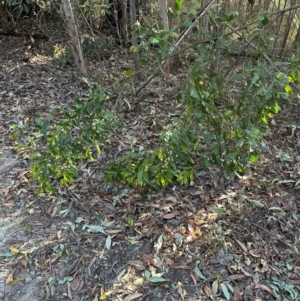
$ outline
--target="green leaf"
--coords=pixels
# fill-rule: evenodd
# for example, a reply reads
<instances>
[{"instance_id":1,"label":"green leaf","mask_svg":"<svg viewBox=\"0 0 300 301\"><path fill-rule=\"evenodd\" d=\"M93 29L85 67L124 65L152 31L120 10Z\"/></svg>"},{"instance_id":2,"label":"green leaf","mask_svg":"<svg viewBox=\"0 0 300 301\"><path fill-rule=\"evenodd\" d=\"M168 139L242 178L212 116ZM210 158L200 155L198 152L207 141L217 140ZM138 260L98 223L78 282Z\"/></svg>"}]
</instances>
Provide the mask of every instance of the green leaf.
<instances>
[{"instance_id":1,"label":"green leaf","mask_svg":"<svg viewBox=\"0 0 300 301\"><path fill-rule=\"evenodd\" d=\"M176 16L170 7L169 9L168 7L167 14L168 18L173 19L176 17Z\"/></svg>"},{"instance_id":2,"label":"green leaf","mask_svg":"<svg viewBox=\"0 0 300 301\"><path fill-rule=\"evenodd\" d=\"M221 283L221 288L226 299L229 300L230 300L230 295L226 285L223 283Z\"/></svg>"},{"instance_id":3,"label":"green leaf","mask_svg":"<svg viewBox=\"0 0 300 301\"><path fill-rule=\"evenodd\" d=\"M42 133L45 138L47 137L47 131L48 127L47 123L44 122L42 126Z\"/></svg>"},{"instance_id":4,"label":"green leaf","mask_svg":"<svg viewBox=\"0 0 300 301\"><path fill-rule=\"evenodd\" d=\"M223 214L227 211L226 210L225 208L215 207L214 210L214 212L219 214Z\"/></svg>"},{"instance_id":5,"label":"green leaf","mask_svg":"<svg viewBox=\"0 0 300 301\"><path fill-rule=\"evenodd\" d=\"M190 93L190 96L196 99L199 99L199 95L196 90L197 89L193 88L192 89Z\"/></svg>"},{"instance_id":6,"label":"green leaf","mask_svg":"<svg viewBox=\"0 0 300 301\"><path fill-rule=\"evenodd\" d=\"M144 274L147 281L148 280L149 280L151 276L151 274L149 270L145 270Z\"/></svg>"},{"instance_id":7,"label":"green leaf","mask_svg":"<svg viewBox=\"0 0 300 301\"><path fill-rule=\"evenodd\" d=\"M232 81L236 82L240 81L243 77L243 74L237 74L233 75L230 79Z\"/></svg>"},{"instance_id":8,"label":"green leaf","mask_svg":"<svg viewBox=\"0 0 300 301\"><path fill-rule=\"evenodd\" d=\"M132 70L126 70L128 71L124 71L123 74L124 76L129 77L133 76L136 72L137 71Z\"/></svg>"},{"instance_id":9,"label":"green leaf","mask_svg":"<svg viewBox=\"0 0 300 301\"><path fill-rule=\"evenodd\" d=\"M285 93L288 95L293 95L293 91L290 85L286 85L284 88Z\"/></svg>"},{"instance_id":10,"label":"green leaf","mask_svg":"<svg viewBox=\"0 0 300 301\"><path fill-rule=\"evenodd\" d=\"M127 269L124 269L118 274L117 279L121 279L124 275L126 273Z\"/></svg>"},{"instance_id":11,"label":"green leaf","mask_svg":"<svg viewBox=\"0 0 300 301\"><path fill-rule=\"evenodd\" d=\"M133 44L130 48L130 51L134 53L137 53L139 51L139 47L137 46L133 46Z\"/></svg>"},{"instance_id":12,"label":"green leaf","mask_svg":"<svg viewBox=\"0 0 300 301\"><path fill-rule=\"evenodd\" d=\"M269 22L269 18L266 16L259 16L258 18L263 25L267 25Z\"/></svg>"},{"instance_id":13,"label":"green leaf","mask_svg":"<svg viewBox=\"0 0 300 301\"><path fill-rule=\"evenodd\" d=\"M155 283L165 282L167 280L161 277L155 276L152 277L150 277L149 280L150 282Z\"/></svg>"},{"instance_id":14,"label":"green leaf","mask_svg":"<svg viewBox=\"0 0 300 301\"><path fill-rule=\"evenodd\" d=\"M229 22L233 20L235 16L238 16L239 15L238 11L234 11L230 12L230 13L227 18L227 22Z\"/></svg>"},{"instance_id":15,"label":"green leaf","mask_svg":"<svg viewBox=\"0 0 300 301\"><path fill-rule=\"evenodd\" d=\"M150 41L151 44L159 44L159 40L156 38L151 38Z\"/></svg>"},{"instance_id":16,"label":"green leaf","mask_svg":"<svg viewBox=\"0 0 300 301\"><path fill-rule=\"evenodd\" d=\"M183 0L176 0L175 5L175 10L178 14L181 10L183 5Z\"/></svg>"},{"instance_id":17,"label":"green leaf","mask_svg":"<svg viewBox=\"0 0 300 301\"><path fill-rule=\"evenodd\" d=\"M205 280L206 278L202 273L198 267L199 266L195 265L194 271L198 277L199 276L202 280Z\"/></svg>"},{"instance_id":18,"label":"green leaf","mask_svg":"<svg viewBox=\"0 0 300 301\"><path fill-rule=\"evenodd\" d=\"M258 161L259 157L258 155L251 155L249 158L250 162L252 163L256 163Z\"/></svg>"}]
</instances>

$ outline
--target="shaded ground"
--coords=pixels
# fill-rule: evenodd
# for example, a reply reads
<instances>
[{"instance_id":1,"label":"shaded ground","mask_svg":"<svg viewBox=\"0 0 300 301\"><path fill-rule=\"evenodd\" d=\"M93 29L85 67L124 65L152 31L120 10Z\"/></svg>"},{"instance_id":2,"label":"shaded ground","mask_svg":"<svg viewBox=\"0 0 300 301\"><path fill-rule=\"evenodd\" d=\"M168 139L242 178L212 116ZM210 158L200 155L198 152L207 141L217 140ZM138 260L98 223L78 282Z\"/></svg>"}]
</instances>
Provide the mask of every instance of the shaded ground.
<instances>
[{"instance_id":1,"label":"shaded ground","mask_svg":"<svg viewBox=\"0 0 300 301\"><path fill-rule=\"evenodd\" d=\"M193 184L186 187L181 186L171 187L160 193L149 192L145 193L115 184L106 186L101 178L107 161L120 156L131 148L132 138L137 138L138 144L147 147L160 131L169 112L176 108L175 97L185 74L167 79L157 78L148 86L138 98L123 93L124 101L120 100L110 105L118 110L124 125L124 134L120 139L112 138L111 144L95 162L88 162L80 166L81 176L75 184L53 196L37 196L28 169L28 152L16 153L17 140L10 136L10 125L14 123L25 124L30 119L45 116L54 112L62 105L71 105L76 97L84 97L86 92L72 66L59 67L52 54L52 43L44 41L33 41L12 37L0 37L0 148L0 300L62 300L68 298L75 300L226 300L279 300L272 290L277 286L279 296L300 294L300 261L296 251L300 248L299 240L300 176L300 104L282 103L283 110L272 122L271 129L264 141L268 151L262 155L260 164L252 168L246 176L227 179L219 169L212 169L210 174L201 172ZM124 53L122 58L116 50L109 60L109 64L123 72L131 62ZM294 285L289 292L280 281ZM106 74L98 66L104 82ZM299 300L295 296L289 300Z\"/></svg>"}]
</instances>

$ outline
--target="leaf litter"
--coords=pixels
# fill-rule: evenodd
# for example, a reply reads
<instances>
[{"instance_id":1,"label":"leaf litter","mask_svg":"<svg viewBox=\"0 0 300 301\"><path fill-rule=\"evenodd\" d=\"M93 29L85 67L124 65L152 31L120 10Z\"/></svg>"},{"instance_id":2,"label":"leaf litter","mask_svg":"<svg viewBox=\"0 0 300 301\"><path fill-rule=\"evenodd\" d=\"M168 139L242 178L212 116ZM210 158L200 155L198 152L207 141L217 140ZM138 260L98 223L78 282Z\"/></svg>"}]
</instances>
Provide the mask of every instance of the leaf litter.
<instances>
[{"instance_id":1,"label":"leaf litter","mask_svg":"<svg viewBox=\"0 0 300 301\"><path fill-rule=\"evenodd\" d=\"M43 117L56 111L61 105L70 106L76 97L83 97L86 93L71 65L60 70L51 60L51 44L41 44L38 51L33 48L29 61L24 62L16 55L9 58L8 49L18 48L18 39L4 37L0 42L3 47L0 84L1 132L2 137L0 159L9 168L1 169L1 224L0 265L2 270L0 292L2 299L37 300L48 297L55 299L67 297L73 300L164 300L275 300L281 295L296 301L300 293L299 240L299 190L300 168L299 149L300 129L295 112L299 112L299 104L282 103L282 112L271 122L271 130L264 139L269 152L263 153L260 164L253 166L246 175L228 179L219 168L199 174L191 185L166 188L164 192L143 191L126 187L121 184L105 184L101 178L107 162L121 156L135 146L146 148L153 146L160 130L169 122L167 112L180 115L182 110L174 100L186 72L169 78L159 77L152 82L137 99L124 91L125 103L118 101L113 105L126 125L120 137L112 139L100 158L93 162L84 162L80 168L80 178L67 189L61 189L57 195L47 196L37 196L28 171L28 156L27 152L15 154L16 145L10 138L10 121L25 123L30 119Z\"/></svg>"}]
</instances>

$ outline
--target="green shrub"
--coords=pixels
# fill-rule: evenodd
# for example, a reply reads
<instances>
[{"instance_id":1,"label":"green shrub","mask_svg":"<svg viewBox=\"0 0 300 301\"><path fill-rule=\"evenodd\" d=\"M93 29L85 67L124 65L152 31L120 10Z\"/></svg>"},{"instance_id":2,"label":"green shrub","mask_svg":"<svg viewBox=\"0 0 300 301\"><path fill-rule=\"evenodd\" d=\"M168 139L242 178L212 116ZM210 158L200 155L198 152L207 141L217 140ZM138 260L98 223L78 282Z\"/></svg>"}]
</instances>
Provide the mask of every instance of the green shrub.
<instances>
[{"instance_id":1,"label":"green shrub","mask_svg":"<svg viewBox=\"0 0 300 301\"><path fill-rule=\"evenodd\" d=\"M93 160L93 154L95 151L99 154L101 153L100 146L106 145L107 139L112 132L116 121L115 115L105 109L106 98L99 87L91 87L88 96L88 101L77 100L73 108L68 110L64 110L65 118L56 123L50 123L46 121L38 119L35 124L36 128L34 135L26 143L32 150L30 157L33 160L31 166L30 171L39 184L39 188L38 192L49 192L54 191L52 183L52 179L56 178L60 179L60 185L69 185L74 183L74 179L78 176L77 167L78 162L83 159Z\"/></svg>"}]
</instances>

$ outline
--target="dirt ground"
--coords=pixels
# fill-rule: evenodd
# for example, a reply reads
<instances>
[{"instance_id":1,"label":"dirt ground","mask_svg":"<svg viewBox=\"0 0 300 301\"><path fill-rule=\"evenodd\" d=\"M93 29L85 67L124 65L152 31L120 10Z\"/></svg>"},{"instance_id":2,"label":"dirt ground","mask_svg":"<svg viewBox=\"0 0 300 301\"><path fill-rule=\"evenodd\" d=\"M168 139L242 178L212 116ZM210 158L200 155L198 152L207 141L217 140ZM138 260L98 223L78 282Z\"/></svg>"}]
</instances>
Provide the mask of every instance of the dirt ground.
<instances>
[{"instance_id":1,"label":"dirt ground","mask_svg":"<svg viewBox=\"0 0 300 301\"><path fill-rule=\"evenodd\" d=\"M130 148L133 137L137 137L138 143L146 147L159 132L167 115L176 105L175 98L187 70L176 76L165 78L160 75L137 96L125 92L126 101L120 99L111 104L117 109L124 126L122 138L112 138L110 146L105 149L103 155L92 162L84 162L80 168L80 177L75 184L52 195L39 195L35 193L36 187L29 172L30 163L27 151L17 152L18 140L12 137L12 124L22 125L34 118L42 118L59 110L60 106L71 106L76 98L85 97L87 91L72 65L60 66L53 56L53 42L19 37L0 36L0 300L8 301L65 300L130 300L165 301L178 300L232 300L237 301L279 300L285 296L293 300L300 300L300 263L298 251L300 247L300 222L299 218L300 202L300 103L281 102L282 112L271 121L271 128L263 141L268 151L262 154L260 163L255 166L245 175L229 179L217 167L208 173L200 171L194 183L190 185L170 187L161 192L143 192L118 184L104 183L102 177L107 162L120 156ZM107 63L122 72L133 62L125 51L120 55L117 48ZM105 79L103 65L93 64L94 72ZM290 284L289 289L281 283Z\"/></svg>"}]
</instances>

